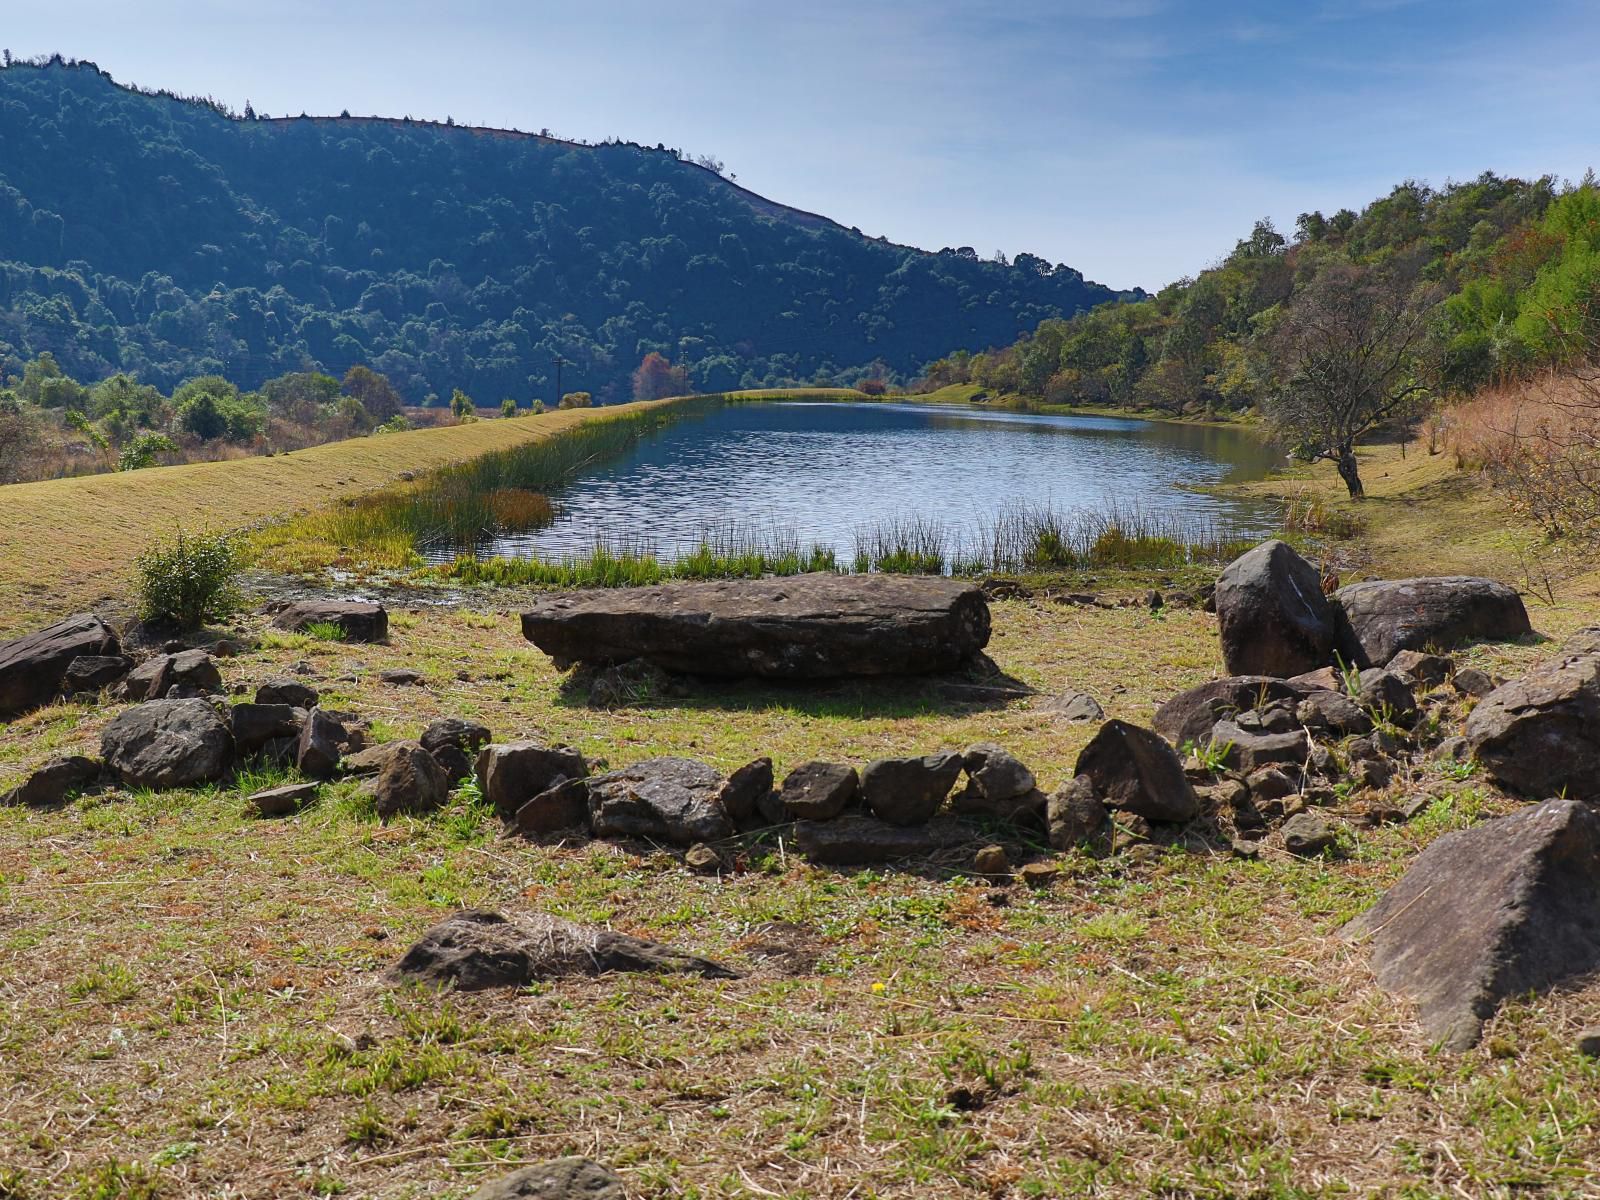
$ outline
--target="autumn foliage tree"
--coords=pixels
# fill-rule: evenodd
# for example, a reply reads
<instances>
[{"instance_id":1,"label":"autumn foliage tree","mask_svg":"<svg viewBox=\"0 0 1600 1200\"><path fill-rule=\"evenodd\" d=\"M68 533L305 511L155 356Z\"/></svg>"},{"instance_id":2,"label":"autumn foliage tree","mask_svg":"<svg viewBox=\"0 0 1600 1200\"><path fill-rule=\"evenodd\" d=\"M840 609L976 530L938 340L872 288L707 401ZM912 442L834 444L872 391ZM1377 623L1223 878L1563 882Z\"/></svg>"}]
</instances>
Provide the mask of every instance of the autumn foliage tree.
<instances>
[{"instance_id":1,"label":"autumn foliage tree","mask_svg":"<svg viewBox=\"0 0 1600 1200\"><path fill-rule=\"evenodd\" d=\"M633 374L632 381L633 396L637 400L650 400L670 396L685 394L688 390L687 370L680 366L676 367L662 354L652 351L645 356Z\"/></svg>"}]
</instances>

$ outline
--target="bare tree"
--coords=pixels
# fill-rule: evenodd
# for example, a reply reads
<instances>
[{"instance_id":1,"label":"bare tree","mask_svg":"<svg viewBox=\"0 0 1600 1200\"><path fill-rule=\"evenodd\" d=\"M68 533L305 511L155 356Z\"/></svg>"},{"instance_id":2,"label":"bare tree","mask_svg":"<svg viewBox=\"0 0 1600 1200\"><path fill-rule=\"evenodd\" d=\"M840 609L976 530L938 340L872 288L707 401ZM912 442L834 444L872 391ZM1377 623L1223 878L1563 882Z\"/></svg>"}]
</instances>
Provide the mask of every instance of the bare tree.
<instances>
[{"instance_id":1,"label":"bare tree","mask_svg":"<svg viewBox=\"0 0 1600 1200\"><path fill-rule=\"evenodd\" d=\"M1434 298L1430 291L1413 289L1401 273L1337 262L1326 267L1293 300L1266 347L1273 361L1273 377L1265 406L1270 425L1293 446L1296 457L1334 462L1353 499L1365 496L1354 451L1359 439L1418 405L1429 389L1417 376L1418 359Z\"/></svg>"}]
</instances>

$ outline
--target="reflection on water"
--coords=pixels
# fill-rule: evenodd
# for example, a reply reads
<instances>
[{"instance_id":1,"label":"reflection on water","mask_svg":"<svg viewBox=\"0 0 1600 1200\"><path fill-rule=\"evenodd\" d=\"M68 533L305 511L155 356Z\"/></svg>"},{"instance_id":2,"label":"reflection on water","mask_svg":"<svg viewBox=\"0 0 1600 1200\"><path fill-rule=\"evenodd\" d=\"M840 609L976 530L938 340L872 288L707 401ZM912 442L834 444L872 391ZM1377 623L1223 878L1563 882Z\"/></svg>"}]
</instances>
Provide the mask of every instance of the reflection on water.
<instances>
[{"instance_id":1,"label":"reflection on water","mask_svg":"<svg viewBox=\"0 0 1600 1200\"><path fill-rule=\"evenodd\" d=\"M896 404L765 402L722 406L699 418L680 420L564 488L557 498L562 515L546 530L497 538L479 551L486 555L551 558L584 553L601 541L639 544L669 558L694 547L708 526L777 530L832 547L844 561L855 552L855 530L909 514L937 520L953 530L987 525L1001 510L1023 503L1067 510L1136 509L1162 518L1235 524L1251 535L1271 529L1267 505L1184 490L1188 486L1262 478L1279 457L1251 435L1225 427L1173 425L1118 418L1041 415Z\"/></svg>"}]
</instances>

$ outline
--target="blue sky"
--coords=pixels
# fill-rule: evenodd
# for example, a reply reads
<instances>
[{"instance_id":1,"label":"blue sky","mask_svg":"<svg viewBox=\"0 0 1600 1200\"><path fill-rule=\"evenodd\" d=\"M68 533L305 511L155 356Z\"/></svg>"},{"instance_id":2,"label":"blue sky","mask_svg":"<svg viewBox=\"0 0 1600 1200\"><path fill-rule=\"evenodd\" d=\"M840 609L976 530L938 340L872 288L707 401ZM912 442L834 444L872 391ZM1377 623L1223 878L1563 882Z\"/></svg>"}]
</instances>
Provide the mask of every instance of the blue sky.
<instances>
[{"instance_id":1,"label":"blue sky","mask_svg":"<svg viewBox=\"0 0 1600 1200\"><path fill-rule=\"evenodd\" d=\"M1293 2L845 0L782 4L721 0L588 0L579 4L485 0L5 0L0 42L21 57L53 52L94 60L119 79L281 112L381 113L540 129L594 141L613 136L719 156L744 184L771 197L910 244L1038 253L1113 286L1155 288L1214 262L1263 215L1289 230L1299 211L1361 206L1407 176L1439 183L1484 171L1577 178L1599 161L1600 5L1571 0L1513 5L1475 0L1304 0Z\"/></svg>"}]
</instances>

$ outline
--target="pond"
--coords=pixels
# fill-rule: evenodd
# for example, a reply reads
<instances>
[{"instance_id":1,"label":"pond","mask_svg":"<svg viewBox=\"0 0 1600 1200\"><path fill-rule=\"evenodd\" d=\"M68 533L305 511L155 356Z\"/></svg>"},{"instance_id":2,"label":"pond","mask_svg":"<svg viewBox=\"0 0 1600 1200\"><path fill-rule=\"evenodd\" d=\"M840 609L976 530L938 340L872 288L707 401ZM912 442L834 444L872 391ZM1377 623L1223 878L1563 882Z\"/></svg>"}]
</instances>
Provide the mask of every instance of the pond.
<instances>
[{"instance_id":1,"label":"pond","mask_svg":"<svg viewBox=\"0 0 1600 1200\"><path fill-rule=\"evenodd\" d=\"M1006 511L1047 509L1055 514L1136 517L1143 528L1209 534L1225 530L1248 536L1270 532L1276 510L1266 503L1193 490L1202 486L1263 478L1282 457L1248 432L1226 427L1170 424L1112 417L1044 415L908 404L774 401L725 405L673 423L571 481L557 493L558 517L545 529L497 537L478 548L481 556L554 559L585 554L598 544L621 545L671 559L694 549L711 530L830 547L846 563L871 531L909 520L936 524L946 542L982 541Z\"/></svg>"}]
</instances>

